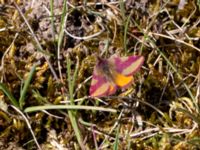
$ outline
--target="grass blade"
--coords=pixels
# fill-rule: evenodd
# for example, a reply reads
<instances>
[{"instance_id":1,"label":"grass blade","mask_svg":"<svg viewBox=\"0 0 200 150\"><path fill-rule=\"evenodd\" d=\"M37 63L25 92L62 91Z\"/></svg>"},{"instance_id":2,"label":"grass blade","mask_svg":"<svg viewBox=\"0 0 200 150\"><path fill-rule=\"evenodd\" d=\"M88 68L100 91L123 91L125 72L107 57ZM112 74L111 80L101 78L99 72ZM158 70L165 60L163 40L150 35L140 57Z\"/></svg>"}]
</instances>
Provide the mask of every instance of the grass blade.
<instances>
[{"instance_id":1,"label":"grass blade","mask_svg":"<svg viewBox=\"0 0 200 150\"><path fill-rule=\"evenodd\" d=\"M42 105L40 106L36 106L28 107L23 111L28 113L33 112L44 110L50 110L54 109L56 110L61 109L76 110L89 110L102 111L114 113L117 113L117 110L109 108L100 107L90 106L85 106L81 105L83 106L71 105L44 105L46 106Z\"/></svg>"},{"instance_id":2,"label":"grass blade","mask_svg":"<svg viewBox=\"0 0 200 150\"><path fill-rule=\"evenodd\" d=\"M118 126L116 136L114 145L113 150L118 150L119 138L119 134L120 126Z\"/></svg>"},{"instance_id":3,"label":"grass blade","mask_svg":"<svg viewBox=\"0 0 200 150\"><path fill-rule=\"evenodd\" d=\"M9 99L14 106L18 108L19 108L19 105L17 101L12 94L3 83L0 83L0 90L2 90Z\"/></svg>"},{"instance_id":4,"label":"grass blade","mask_svg":"<svg viewBox=\"0 0 200 150\"><path fill-rule=\"evenodd\" d=\"M26 94L29 86L34 73L35 73L36 67L37 65L36 64L34 65L33 66L31 70L27 79L26 79L23 87L20 95L19 104L20 108L23 109L23 107L25 99Z\"/></svg>"},{"instance_id":5,"label":"grass blade","mask_svg":"<svg viewBox=\"0 0 200 150\"><path fill-rule=\"evenodd\" d=\"M127 19L125 24L124 33L124 47L126 53L127 51L127 34L129 26L130 20L130 16L131 18L132 14L130 14Z\"/></svg>"},{"instance_id":6,"label":"grass blade","mask_svg":"<svg viewBox=\"0 0 200 150\"><path fill-rule=\"evenodd\" d=\"M83 141L82 136L78 127L76 118L75 114L76 114L74 111L70 110L68 112L70 120L72 124L72 126L74 130L76 136L79 144L82 149L84 149ZM70 78L72 77L71 74L71 61L68 57L67 62L67 69L68 81L69 95L71 104L69 105L74 105L74 103L73 92L75 79ZM77 73L77 72L76 70L73 76L73 78L76 77L75 73Z\"/></svg>"}]
</instances>

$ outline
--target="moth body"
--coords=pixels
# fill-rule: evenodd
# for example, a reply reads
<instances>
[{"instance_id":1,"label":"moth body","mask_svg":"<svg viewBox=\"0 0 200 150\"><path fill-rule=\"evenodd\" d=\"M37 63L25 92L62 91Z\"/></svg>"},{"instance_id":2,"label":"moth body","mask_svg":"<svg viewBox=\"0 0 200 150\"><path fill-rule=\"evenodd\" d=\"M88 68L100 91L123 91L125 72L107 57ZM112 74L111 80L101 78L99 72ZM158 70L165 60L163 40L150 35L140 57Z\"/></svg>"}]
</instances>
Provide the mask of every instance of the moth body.
<instances>
[{"instance_id":1,"label":"moth body","mask_svg":"<svg viewBox=\"0 0 200 150\"><path fill-rule=\"evenodd\" d=\"M101 74L102 76L106 76L105 77L108 81L113 82L114 80L114 79L113 75L115 74L114 67L112 63L109 63L109 61L105 59L99 58L98 57L98 62L96 67L98 74Z\"/></svg>"}]
</instances>

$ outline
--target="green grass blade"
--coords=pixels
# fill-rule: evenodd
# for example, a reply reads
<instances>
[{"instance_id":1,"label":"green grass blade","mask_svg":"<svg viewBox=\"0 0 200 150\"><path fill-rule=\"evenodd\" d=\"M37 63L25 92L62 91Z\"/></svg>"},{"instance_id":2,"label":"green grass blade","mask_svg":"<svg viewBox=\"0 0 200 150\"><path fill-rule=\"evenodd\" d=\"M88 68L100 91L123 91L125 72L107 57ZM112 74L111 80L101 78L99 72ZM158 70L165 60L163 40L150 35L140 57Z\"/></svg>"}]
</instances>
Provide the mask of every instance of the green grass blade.
<instances>
[{"instance_id":1,"label":"green grass blade","mask_svg":"<svg viewBox=\"0 0 200 150\"><path fill-rule=\"evenodd\" d=\"M197 0L197 4L200 11L200 0Z\"/></svg>"},{"instance_id":2,"label":"green grass blade","mask_svg":"<svg viewBox=\"0 0 200 150\"><path fill-rule=\"evenodd\" d=\"M119 138L119 134L120 126L118 126L116 136L114 145L113 150L118 150Z\"/></svg>"},{"instance_id":3,"label":"green grass blade","mask_svg":"<svg viewBox=\"0 0 200 150\"><path fill-rule=\"evenodd\" d=\"M127 51L127 34L130 21L130 16L131 18L132 14L130 14L127 19L125 24L124 33L124 47L126 53Z\"/></svg>"},{"instance_id":4,"label":"green grass blade","mask_svg":"<svg viewBox=\"0 0 200 150\"><path fill-rule=\"evenodd\" d=\"M53 6L54 0L50 0L50 5L51 19L51 23L52 33L54 41L55 41L55 31L54 18L54 4Z\"/></svg>"},{"instance_id":5,"label":"green grass blade","mask_svg":"<svg viewBox=\"0 0 200 150\"><path fill-rule=\"evenodd\" d=\"M79 66L79 60L76 65L76 66L73 77L72 81L71 85L72 83L72 91L73 91L74 91L75 83L77 78ZM72 98L74 94L73 93L73 92L71 94L72 94Z\"/></svg>"},{"instance_id":6,"label":"green grass blade","mask_svg":"<svg viewBox=\"0 0 200 150\"><path fill-rule=\"evenodd\" d=\"M23 109L23 107L25 99L26 94L29 86L34 73L35 73L36 67L38 65L34 64L36 65L32 65L34 66L32 67L28 77L25 81L24 85L21 92L19 93L21 93L20 96L19 103L20 109Z\"/></svg>"},{"instance_id":7,"label":"green grass blade","mask_svg":"<svg viewBox=\"0 0 200 150\"><path fill-rule=\"evenodd\" d=\"M129 18L126 18L125 11L125 4L123 0L120 0L119 2L120 6L120 10L123 22L124 31L123 44L123 46L126 53L127 51L127 35L128 27L130 20L131 13L128 17Z\"/></svg>"},{"instance_id":8,"label":"green grass blade","mask_svg":"<svg viewBox=\"0 0 200 150\"><path fill-rule=\"evenodd\" d=\"M126 19L125 14L125 10L124 1L122 0L119 1L121 13L123 21L125 22Z\"/></svg>"},{"instance_id":9,"label":"green grass blade","mask_svg":"<svg viewBox=\"0 0 200 150\"><path fill-rule=\"evenodd\" d=\"M55 110L61 109L76 110L89 110L102 111L114 113L117 113L117 110L109 108L100 107L90 106L85 106L81 105L83 106L73 105L44 105L46 106L40 105L42 106L34 106L25 108L24 112L31 113L29 112L34 112L44 110L48 110L57 109Z\"/></svg>"},{"instance_id":10,"label":"green grass blade","mask_svg":"<svg viewBox=\"0 0 200 150\"><path fill-rule=\"evenodd\" d=\"M66 15L68 8L67 2L68 1L64 0L63 4L63 8L62 12L61 21L60 29L58 37L57 52L58 66L59 74L61 81L63 80L62 78L61 67L61 63L60 61L61 57L60 59L61 55L60 57L61 53L60 55L62 44L62 43L64 35L64 30L66 25L67 13Z\"/></svg>"},{"instance_id":11,"label":"green grass blade","mask_svg":"<svg viewBox=\"0 0 200 150\"><path fill-rule=\"evenodd\" d=\"M18 108L19 108L19 105L17 101L12 94L8 89L3 83L0 83L0 90L2 90L9 99L14 106Z\"/></svg>"},{"instance_id":12,"label":"green grass blade","mask_svg":"<svg viewBox=\"0 0 200 150\"><path fill-rule=\"evenodd\" d=\"M200 139L197 135L197 137L195 137L191 139L187 140L187 143L198 146L199 148L200 146Z\"/></svg>"},{"instance_id":13,"label":"green grass blade","mask_svg":"<svg viewBox=\"0 0 200 150\"><path fill-rule=\"evenodd\" d=\"M71 110L68 111L68 112L70 120L72 124L72 126L74 130L76 137L81 148L82 147L84 150L83 140L79 129L77 123L76 116L75 116L76 114L77 113ZM68 57L67 62L67 69L68 81L69 95L71 104L69 105L74 105L73 91L74 87L74 83L72 83L76 80L71 78L72 77L76 77L75 73L77 73L77 72L76 70L73 76L71 76L71 61Z\"/></svg>"},{"instance_id":14,"label":"green grass blade","mask_svg":"<svg viewBox=\"0 0 200 150\"><path fill-rule=\"evenodd\" d=\"M73 96L73 87L72 80L73 80L71 76L71 61L68 57L67 62L67 74L68 78L67 76L68 81L68 85L70 98L71 105L75 104L74 103Z\"/></svg>"}]
</instances>

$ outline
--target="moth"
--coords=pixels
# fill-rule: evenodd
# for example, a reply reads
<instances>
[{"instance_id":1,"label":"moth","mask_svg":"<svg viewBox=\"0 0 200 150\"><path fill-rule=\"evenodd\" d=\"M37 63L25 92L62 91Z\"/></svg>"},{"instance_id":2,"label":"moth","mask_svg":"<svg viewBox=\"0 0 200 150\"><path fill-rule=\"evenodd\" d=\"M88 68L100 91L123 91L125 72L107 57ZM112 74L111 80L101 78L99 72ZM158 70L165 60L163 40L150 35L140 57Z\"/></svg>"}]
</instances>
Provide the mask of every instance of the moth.
<instances>
[{"instance_id":1,"label":"moth","mask_svg":"<svg viewBox=\"0 0 200 150\"><path fill-rule=\"evenodd\" d=\"M124 57L120 57L116 55L112 55L109 59L103 59L99 57L97 57L97 63L94 69L91 84L89 92L90 92L90 96L95 97L99 97L108 96L114 94L118 88L126 89L133 81L133 74L137 72L141 67L142 66L144 61L144 57L142 56L136 56L136 55Z\"/></svg>"}]
</instances>

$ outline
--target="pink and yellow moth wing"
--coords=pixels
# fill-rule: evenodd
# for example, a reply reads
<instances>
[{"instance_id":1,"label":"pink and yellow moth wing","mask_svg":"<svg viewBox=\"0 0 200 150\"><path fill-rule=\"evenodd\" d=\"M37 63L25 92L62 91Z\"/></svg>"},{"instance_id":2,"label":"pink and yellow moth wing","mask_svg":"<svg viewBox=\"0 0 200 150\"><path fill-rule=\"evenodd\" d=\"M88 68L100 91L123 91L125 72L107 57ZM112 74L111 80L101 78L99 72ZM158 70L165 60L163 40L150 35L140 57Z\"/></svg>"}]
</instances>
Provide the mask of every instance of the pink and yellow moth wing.
<instances>
[{"instance_id":1,"label":"pink and yellow moth wing","mask_svg":"<svg viewBox=\"0 0 200 150\"><path fill-rule=\"evenodd\" d=\"M97 68L97 66L95 66L93 73L92 80L90 88L90 96L95 97L101 97L110 95L114 93L115 93L117 87L112 82L108 81L105 75L100 73Z\"/></svg>"},{"instance_id":2,"label":"pink and yellow moth wing","mask_svg":"<svg viewBox=\"0 0 200 150\"><path fill-rule=\"evenodd\" d=\"M114 77L114 81L117 86L122 87L123 87L123 88L128 86L128 85L132 83L133 79L133 78L132 74L131 76L124 76L123 74L117 73L116 73Z\"/></svg>"},{"instance_id":3,"label":"pink and yellow moth wing","mask_svg":"<svg viewBox=\"0 0 200 150\"><path fill-rule=\"evenodd\" d=\"M130 76L132 75L140 69L143 64L144 60L144 57L142 56L134 56L136 55L125 57L120 57L116 55L113 55L108 61L113 64L115 64L115 68L117 72L125 76Z\"/></svg>"},{"instance_id":4,"label":"pink and yellow moth wing","mask_svg":"<svg viewBox=\"0 0 200 150\"><path fill-rule=\"evenodd\" d=\"M113 78L114 76L114 82L120 87L124 88L131 84L133 80L133 74L138 71L141 67L144 61L144 57L142 56L136 56L120 57L116 55L113 55L108 61L112 64L116 65L115 66L115 72Z\"/></svg>"}]
</instances>

